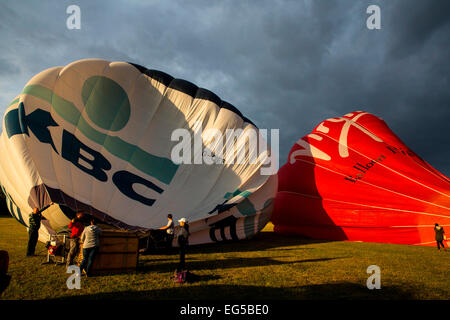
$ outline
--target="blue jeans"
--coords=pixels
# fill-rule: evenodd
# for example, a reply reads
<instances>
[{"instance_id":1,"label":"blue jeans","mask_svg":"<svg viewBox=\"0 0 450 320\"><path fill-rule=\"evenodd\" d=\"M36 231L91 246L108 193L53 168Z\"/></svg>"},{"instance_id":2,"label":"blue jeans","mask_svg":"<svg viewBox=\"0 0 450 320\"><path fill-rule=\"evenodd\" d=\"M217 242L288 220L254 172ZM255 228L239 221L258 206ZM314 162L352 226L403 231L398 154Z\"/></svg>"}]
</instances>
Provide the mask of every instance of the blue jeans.
<instances>
[{"instance_id":1,"label":"blue jeans","mask_svg":"<svg viewBox=\"0 0 450 320\"><path fill-rule=\"evenodd\" d=\"M85 270L87 275L89 276L91 271L92 265L96 254L98 250L98 247L92 247L90 248L83 248L83 260L80 265L80 271Z\"/></svg>"}]
</instances>

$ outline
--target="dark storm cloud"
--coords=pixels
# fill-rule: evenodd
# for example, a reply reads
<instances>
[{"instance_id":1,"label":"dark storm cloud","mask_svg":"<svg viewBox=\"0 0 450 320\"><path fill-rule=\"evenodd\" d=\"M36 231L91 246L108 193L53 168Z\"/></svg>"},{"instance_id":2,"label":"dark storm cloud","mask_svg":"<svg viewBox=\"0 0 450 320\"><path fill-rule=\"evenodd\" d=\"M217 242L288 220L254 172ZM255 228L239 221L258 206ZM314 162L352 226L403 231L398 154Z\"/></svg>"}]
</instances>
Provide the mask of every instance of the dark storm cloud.
<instances>
[{"instance_id":1,"label":"dark storm cloud","mask_svg":"<svg viewBox=\"0 0 450 320\"><path fill-rule=\"evenodd\" d=\"M280 162L284 162L292 145L325 118L340 116L353 110L365 110L383 118L405 143L439 170L448 175L450 171L450 137L446 123L450 120L449 61L450 2L446 1L330 1L204 1L78 1L82 14L82 30L68 30L65 26L67 15L65 11L72 1L3 1L0 5L0 103L4 106L18 93L31 76L44 69L57 65L64 65L74 60L91 57L134 62L184 78L209 89L235 105L261 128L280 128ZM366 8L372 4L380 5L382 30L366 29Z\"/></svg>"},{"instance_id":2,"label":"dark storm cloud","mask_svg":"<svg viewBox=\"0 0 450 320\"><path fill-rule=\"evenodd\" d=\"M396 28L396 32L391 37L390 50L393 55L397 57L411 54L421 49L426 42L437 32L444 30L445 26L449 24L450 20L449 18L450 2L446 1L418 1L412 8L408 2L399 2L395 8L396 15L389 15L392 26ZM448 39L448 32L446 38Z\"/></svg>"},{"instance_id":3,"label":"dark storm cloud","mask_svg":"<svg viewBox=\"0 0 450 320\"><path fill-rule=\"evenodd\" d=\"M12 74L16 73L20 71L18 66L15 64L5 60L5 59L0 58L0 73L5 74Z\"/></svg>"}]
</instances>

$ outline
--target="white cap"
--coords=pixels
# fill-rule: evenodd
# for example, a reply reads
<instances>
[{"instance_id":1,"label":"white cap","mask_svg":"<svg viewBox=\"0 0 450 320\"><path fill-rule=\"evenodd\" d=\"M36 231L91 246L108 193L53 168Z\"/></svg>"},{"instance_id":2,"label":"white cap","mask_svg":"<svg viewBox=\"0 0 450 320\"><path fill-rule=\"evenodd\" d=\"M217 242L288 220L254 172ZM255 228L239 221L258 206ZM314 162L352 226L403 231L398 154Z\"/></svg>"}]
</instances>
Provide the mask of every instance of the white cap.
<instances>
[{"instance_id":1,"label":"white cap","mask_svg":"<svg viewBox=\"0 0 450 320\"><path fill-rule=\"evenodd\" d=\"M186 222L186 219L184 218L180 218L182 219L178 220L178 222Z\"/></svg>"}]
</instances>

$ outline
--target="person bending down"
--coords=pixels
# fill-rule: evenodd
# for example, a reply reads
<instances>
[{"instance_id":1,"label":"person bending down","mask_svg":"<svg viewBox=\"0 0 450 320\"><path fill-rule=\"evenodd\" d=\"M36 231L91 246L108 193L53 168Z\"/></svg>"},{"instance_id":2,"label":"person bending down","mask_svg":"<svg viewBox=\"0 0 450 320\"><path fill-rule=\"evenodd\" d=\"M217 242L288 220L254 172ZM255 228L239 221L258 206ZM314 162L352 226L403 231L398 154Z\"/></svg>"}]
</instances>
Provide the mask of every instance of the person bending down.
<instances>
[{"instance_id":1,"label":"person bending down","mask_svg":"<svg viewBox=\"0 0 450 320\"><path fill-rule=\"evenodd\" d=\"M91 275L91 271L94 259L99 249L100 243L100 235L102 231L98 226L96 226L93 216L90 220L90 225L85 228L81 236L81 241L83 244L83 259L80 265L80 270L85 272L88 277Z\"/></svg>"}]
</instances>

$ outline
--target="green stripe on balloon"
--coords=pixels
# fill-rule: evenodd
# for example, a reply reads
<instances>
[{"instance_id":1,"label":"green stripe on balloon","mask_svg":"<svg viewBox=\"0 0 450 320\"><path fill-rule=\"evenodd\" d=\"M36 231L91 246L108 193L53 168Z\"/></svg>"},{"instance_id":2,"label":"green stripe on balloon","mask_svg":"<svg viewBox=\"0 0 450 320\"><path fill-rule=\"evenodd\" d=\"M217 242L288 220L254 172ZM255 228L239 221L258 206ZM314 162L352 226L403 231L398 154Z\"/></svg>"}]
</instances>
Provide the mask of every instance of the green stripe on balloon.
<instances>
[{"instance_id":1,"label":"green stripe on balloon","mask_svg":"<svg viewBox=\"0 0 450 320\"><path fill-rule=\"evenodd\" d=\"M27 226L24 221L21 214L20 208L16 205L14 201L10 195L5 189L3 186L4 185L0 185L3 192L6 198L7 205L11 215L20 223L26 227L28 227ZM14 210L14 209L15 208L17 212L17 217Z\"/></svg>"},{"instance_id":2,"label":"green stripe on balloon","mask_svg":"<svg viewBox=\"0 0 450 320\"><path fill-rule=\"evenodd\" d=\"M250 194L251 196L251 192L246 190L245 191L241 191L238 189L236 189L233 193L227 192L224 197L226 199L230 199L234 197L239 195L240 196L243 198L247 198Z\"/></svg>"},{"instance_id":3,"label":"green stripe on balloon","mask_svg":"<svg viewBox=\"0 0 450 320\"><path fill-rule=\"evenodd\" d=\"M236 205L236 207L240 213L244 216L248 216L256 214L256 210L252 202L247 198L245 198L245 199Z\"/></svg>"},{"instance_id":4,"label":"green stripe on balloon","mask_svg":"<svg viewBox=\"0 0 450 320\"><path fill-rule=\"evenodd\" d=\"M252 236L256 233L255 230L255 223L256 215L251 215L253 216L248 216L244 218L244 233L247 239L248 238Z\"/></svg>"},{"instance_id":5,"label":"green stripe on balloon","mask_svg":"<svg viewBox=\"0 0 450 320\"><path fill-rule=\"evenodd\" d=\"M98 131L90 126L88 122L83 118L80 112L73 103L53 93L50 89L37 85L29 85L23 89L23 94L28 94L46 101L51 104L56 113L68 122L77 127L82 134L92 141L104 147L109 152L119 158L130 163L132 166L146 174L153 177L166 184L170 184L179 166L173 163L170 159L153 155L135 145L129 143L115 136L110 136Z\"/></svg>"},{"instance_id":6,"label":"green stripe on balloon","mask_svg":"<svg viewBox=\"0 0 450 320\"><path fill-rule=\"evenodd\" d=\"M13 100L8 106L8 107L18 102L19 102L19 98L17 98Z\"/></svg>"},{"instance_id":7,"label":"green stripe on balloon","mask_svg":"<svg viewBox=\"0 0 450 320\"><path fill-rule=\"evenodd\" d=\"M240 196L244 198L246 198L251 195L251 192L246 190L246 191L241 192L239 195Z\"/></svg>"}]
</instances>

